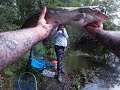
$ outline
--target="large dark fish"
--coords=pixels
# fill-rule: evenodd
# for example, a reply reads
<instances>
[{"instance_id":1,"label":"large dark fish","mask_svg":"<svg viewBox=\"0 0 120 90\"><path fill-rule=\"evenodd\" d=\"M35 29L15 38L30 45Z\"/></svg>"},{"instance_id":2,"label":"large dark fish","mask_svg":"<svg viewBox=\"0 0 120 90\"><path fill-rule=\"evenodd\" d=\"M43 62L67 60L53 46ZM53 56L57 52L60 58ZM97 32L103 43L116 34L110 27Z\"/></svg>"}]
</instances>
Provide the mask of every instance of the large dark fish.
<instances>
[{"instance_id":1,"label":"large dark fish","mask_svg":"<svg viewBox=\"0 0 120 90\"><path fill-rule=\"evenodd\" d=\"M79 26L84 26L89 23L98 21L101 22L105 21L105 20L109 18L105 15L104 11L105 13L105 8L97 6L93 6L95 7L91 6L91 7L89 6L87 7L65 7L51 8L47 10L46 19L46 20L50 22L54 22L60 24L74 25ZM27 19L21 28L26 28L31 26L35 26L37 22L40 15L41 11L37 11L39 12L33 14L32 16Z\"/></svg>"}]
</instances>

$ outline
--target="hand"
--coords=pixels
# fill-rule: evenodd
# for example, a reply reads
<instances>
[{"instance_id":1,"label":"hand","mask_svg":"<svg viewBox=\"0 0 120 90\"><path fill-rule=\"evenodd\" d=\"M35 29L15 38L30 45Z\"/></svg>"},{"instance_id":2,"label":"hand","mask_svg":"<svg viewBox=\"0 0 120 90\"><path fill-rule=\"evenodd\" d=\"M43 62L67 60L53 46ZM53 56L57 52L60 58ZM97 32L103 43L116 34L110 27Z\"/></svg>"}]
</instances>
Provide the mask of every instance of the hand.
<instances>
[{"instance_id":1,"label":"hand","mask_svg":"<svg viewBox=\"0 0 120 90\"><path fill-rule=\"evenodd\" d=\"M45 6L44 6L38 21L37 24L38 28L40 26L41 27L42 25L42 28L48 31L52 31L51 30L53 27L53 23L47 22L45 19L46 12L47 10Z\"/></svg>"},{"instance_id":2,"label":"hand","mask_svg":"<svg viewBox=\"0 0 120 90\"><path fill-rule=\"evenodd\" d=\"M64 32L64 28L61 28L60 31Z\"/></svg>"},{"instance_id":3,"label":"hand","mask_svg":"<svg viewBox=\"0 0 120 90\"><path fill-rule=\"evenodd\" d=\"M103 24L98 22L94 22L89 24L88 24L84 27L91 35L95 36L98 31L103 30Z\"/></svg>"},{"instance_id":4,"label":"hand","mask_svg":"<svg viewBox=\"0 0 120 90\"><path fill-rule=\"evenodd\" d=\"M86 25L90 23L97 22L103 22L108 19L107 15L104 14L100 12L97 12L99 13L93 14L81 13L75 16L70 22L71 25L77 26L80 27L78 26L83 26L84 27Z\"/></svg>"}]
</instances>

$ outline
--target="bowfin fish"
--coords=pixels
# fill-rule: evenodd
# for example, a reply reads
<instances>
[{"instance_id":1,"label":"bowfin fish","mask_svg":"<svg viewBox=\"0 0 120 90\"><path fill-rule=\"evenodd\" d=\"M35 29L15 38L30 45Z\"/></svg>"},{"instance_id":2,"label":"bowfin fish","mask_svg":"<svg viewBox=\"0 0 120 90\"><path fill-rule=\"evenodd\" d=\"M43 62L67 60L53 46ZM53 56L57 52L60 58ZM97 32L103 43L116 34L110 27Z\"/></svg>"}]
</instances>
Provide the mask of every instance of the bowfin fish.
<instances>
[{"instance_id":1,"label":"bowfin fish","mask_svg":"<svg viewBox=\"0 0 120 90\"><path fill-rule=\"evenodd\" d=\"M50 8L48 9L46 14L45 19L48 21L46 22L50 22L60 24L74 26L84 26L88 24L89 23L99 21L99 22L103 22L108 19L107 15L104 13L105 9L101 7L95 6L97 7L92 7L88 6L90 7L66 7ZM40 10L38 11L28 18L22 26L21 28L26 28L32 26L32 27L36 26L38 19L40 15L41 11Z\"/></svg>"}]
</instances>

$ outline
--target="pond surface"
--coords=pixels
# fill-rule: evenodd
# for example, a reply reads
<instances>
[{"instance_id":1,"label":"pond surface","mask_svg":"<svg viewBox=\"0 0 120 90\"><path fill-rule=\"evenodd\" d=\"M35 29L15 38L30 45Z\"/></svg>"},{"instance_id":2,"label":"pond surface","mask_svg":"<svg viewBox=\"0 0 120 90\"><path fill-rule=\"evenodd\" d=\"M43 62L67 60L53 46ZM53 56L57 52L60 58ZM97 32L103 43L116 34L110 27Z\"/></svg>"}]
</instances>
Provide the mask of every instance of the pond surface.
<instances>
[{"instance_id":1,"label":"pond surface","mask_svg":"<svg viewBox=\"0 0 120 90\"><path fill-rule=\"evenodd\" d=\"M66 63L65 61L67 68L68 66L74 76L73 77L77 79L78 82L76 83L78 86L79 87L83 90L120 90L120 85L119 87L120 83L120 60L112 54L110 58L108 59L98 59L88 56L70 56L66 57Z\"/></svg>"}]
</instances>

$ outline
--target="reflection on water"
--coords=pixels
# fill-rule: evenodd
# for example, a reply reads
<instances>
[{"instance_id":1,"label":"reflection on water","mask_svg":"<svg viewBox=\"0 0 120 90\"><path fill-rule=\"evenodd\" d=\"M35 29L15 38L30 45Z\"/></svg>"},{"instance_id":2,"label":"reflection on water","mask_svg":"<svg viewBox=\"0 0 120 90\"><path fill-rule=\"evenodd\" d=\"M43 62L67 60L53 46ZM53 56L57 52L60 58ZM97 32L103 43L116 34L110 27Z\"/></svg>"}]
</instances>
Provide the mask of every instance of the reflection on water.
<instances>
[{"instance_id":1,"label":"reflection on water","mask_svg":"<svg viewBox=\"0 0 120 90\"><path fill-rule=\"evenodd\" d=\"M98 84L88 84L90 85L86 85L86 87L81 90L120 90L120 87L118 86L113 87L115 88L109 88L99 87Z\"/></svg>"},{"instance_id":2,"label":"reflection on water","mask_svg":"<svg viewBox=\"0 0 120 90\"><path fill-rule=\"evenodd\" d=\"M72 77L76 77L80 86L84 90L120 90L120 86L119 88L120 82L120 62L118 58L116 58L112 53L109 58L110 59L105 60L97 59L92 57L82 56L71 56L66 58L66 62L65 62L67 67L69 67L72 73L76 75ZM75 76L80 76L78 77Z\"/></svg>"}]
</instances>

